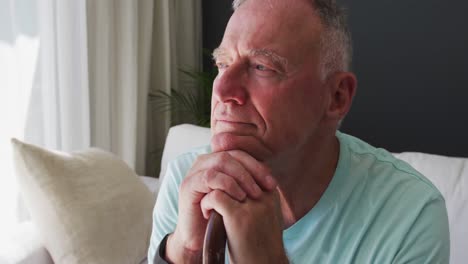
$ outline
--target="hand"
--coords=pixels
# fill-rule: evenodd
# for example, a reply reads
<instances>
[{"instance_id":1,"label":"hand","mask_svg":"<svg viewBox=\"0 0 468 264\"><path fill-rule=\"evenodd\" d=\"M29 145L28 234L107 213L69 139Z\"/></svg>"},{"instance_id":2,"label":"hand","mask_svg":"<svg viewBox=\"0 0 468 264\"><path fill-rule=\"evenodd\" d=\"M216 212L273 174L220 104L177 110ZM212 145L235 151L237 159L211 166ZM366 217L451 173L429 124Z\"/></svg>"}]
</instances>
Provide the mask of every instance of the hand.
<instances>
[{"instance_id":1,"label":"hand","mask_svg":"<svg viewBox=\"0 0 468 264\"><path fill-rule=\"evenodd\" d=\"M201 205L204 217L208 220L211 210L215 210L222 215L227 234L229 251L230 263L289 263L283 247L282 237L283 223L278 193L276 190L263 192L259 199L254 199L246 198L243 202L233 199L222 191L216 190L206 195L202 200Z\"/></svg>"},{"instance_id":2,"label":"hand","mask_svg":"<svg viewBox=\"0 0 468 264\"><path fill-rule=\"evenodd\" d=\"M251 199L258 199L262 194L262 188L266 190L272 190L276 187L276 183L270 175L269 169L246 153L241 151L229 151L227 152L219 152L199 156L183 181L180 187L179 194L179 211L178 222L175 231L168 239L166 249L166 259L172 262L182 263L189 259L195 259L199 258L202 250L204 235L207 223L207 219L203 216L200 204L205 195L215 190L223 193L236 201L241 202L248 198Z\"/></svg>"}]
</instances>

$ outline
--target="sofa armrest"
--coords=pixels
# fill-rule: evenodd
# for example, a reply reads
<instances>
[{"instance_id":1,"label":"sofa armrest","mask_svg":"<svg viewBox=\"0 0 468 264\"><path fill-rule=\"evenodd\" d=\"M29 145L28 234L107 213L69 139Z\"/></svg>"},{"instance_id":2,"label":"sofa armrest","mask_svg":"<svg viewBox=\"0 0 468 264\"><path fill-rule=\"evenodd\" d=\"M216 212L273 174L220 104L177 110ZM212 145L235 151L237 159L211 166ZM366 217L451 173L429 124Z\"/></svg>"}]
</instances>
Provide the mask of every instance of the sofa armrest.
<instances>
[{"instance_id":1,"label":"sofa armrest","mask_svg":"<svg viewBox=\"0 0 468 264\"><path fill-rule=\"evenodd\" d=\"M192 149L192 148L207 145L210 143L211 133L209 128L202 127L188 124L182 124L170 128L166 140L162 157L161 164L161 169L159 179L163 179L165 174L168 162L174 159L178 156Z\"/></svg>"},{"instance_id":2,"label":"sofa armrest","mask_svg":"<svg viewBox=\"0 0 468 264\"><path fill-rule=\"evenodd\" d=\"M159 190L160 184L159 178L150 177L146 176L139 176L140 179L145 185L154 195L155 199L156 198Z\"/></svg>"},{"instance_id":3,"label":"sofa armrest","mask_svg":"<svg viewBox=\"0 0 468 264\"><path fill-rule=\"evenodd\" d=\"M35 227L31 221L20 224L9 234L0 239L0 263L5 264L54 264L53 260L45 248L37 235Z\"/></svg>"}]
</instances>

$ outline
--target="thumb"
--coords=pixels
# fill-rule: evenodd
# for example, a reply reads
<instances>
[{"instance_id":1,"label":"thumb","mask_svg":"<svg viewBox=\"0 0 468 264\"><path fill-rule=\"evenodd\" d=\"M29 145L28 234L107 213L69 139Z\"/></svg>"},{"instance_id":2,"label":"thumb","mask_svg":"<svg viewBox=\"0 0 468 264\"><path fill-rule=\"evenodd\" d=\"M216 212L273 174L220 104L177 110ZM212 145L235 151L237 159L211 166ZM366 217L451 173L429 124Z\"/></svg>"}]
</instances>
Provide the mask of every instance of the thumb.
<instances>
[{"instance_id":1,"label":"thumb","mask_svg":"<svg viewBox=\"0 0 468 264\"><path fill-rule=\"evenodd\" d=\"M210 214L211 210L214 210L224 217L228 217L235 207L239 206L239 202L233 199L226 193L220 190L214 190L204 196L200 204L203 215L205 219L209 219Z\"/></svg>"}]
</instances>

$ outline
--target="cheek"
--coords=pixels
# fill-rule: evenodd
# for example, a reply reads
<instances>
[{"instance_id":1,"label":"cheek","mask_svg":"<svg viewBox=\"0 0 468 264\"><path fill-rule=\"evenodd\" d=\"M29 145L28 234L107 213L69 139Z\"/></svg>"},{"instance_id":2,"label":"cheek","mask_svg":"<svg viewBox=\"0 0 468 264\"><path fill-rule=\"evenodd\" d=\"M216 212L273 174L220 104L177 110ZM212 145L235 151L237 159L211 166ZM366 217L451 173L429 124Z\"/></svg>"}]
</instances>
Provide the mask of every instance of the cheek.
<instances>
[{"instance_id":1,"label":"cheek","mask_svg":"<svg viewBox=\"0 0 468 264\"><path fill-rule=\"evenodd\" d=\"M210 124L212 129L214 125L214 120L213 115L215 107L216 109L217 101L215 99L215 97L214 92L213 92L212 93L211 102L211 109ZM212 87L212 92L214 90L217 85L217 81L219 77L219 73L215 79L214 79Z\"/></svg>"},{"instance_id":2,"label":"cheek","mask_svg":"<svg viewBox=\"0 0 468 264\"><path fill-rule=\"evenodd\" d=\"M266 140L276 145L292 144L304 137L312 130L316 127L322 116L323 112L323 94L317 89L290 84L287 88L281 89L276 89L274 93L270 92L262 97L262 106L259 110L267 125Z\"/></svg>"},{"instance_id":3,"label":"cheek","mask_svg":"<svg viewBox=\"0 0 468 264\"><path fill-rule=\"evenodd\" d=\"M271 113L267 116L273 122L296 123L302 119L311 119L316 114L317 114L322 107L322 95L316 92L312 89L298 86L291 86L284 89L279 89L271 95L264 97L269 99L265 105L265 112Z\"/></svg>"}]
</instances>

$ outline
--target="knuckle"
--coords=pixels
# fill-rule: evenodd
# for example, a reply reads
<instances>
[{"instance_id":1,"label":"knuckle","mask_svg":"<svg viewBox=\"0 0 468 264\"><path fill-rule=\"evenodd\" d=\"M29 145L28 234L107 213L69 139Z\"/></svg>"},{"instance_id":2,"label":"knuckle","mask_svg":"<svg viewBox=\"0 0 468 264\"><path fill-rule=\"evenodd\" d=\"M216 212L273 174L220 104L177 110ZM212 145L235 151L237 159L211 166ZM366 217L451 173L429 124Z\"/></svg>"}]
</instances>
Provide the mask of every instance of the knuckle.
<instances>
[{"instance_id":1,"label":"knuckle","mask_svg":"<svg viewBox=\"0 0 468 264\"><path fill-rule=\"evenodd\" d=\"M259 162L256 162L255 167L256 171L262 173L269 173L269 169L263 164Z\"/></svg>"},{"instance_id":2,"label":"knuckle","mask_svg":"<svg viewBox=\"0 0 468 264\"><path fill-rule=\"evenodd\" d=\"M263 164L261 164L262 168L263 168L264 172L265 173L269 175L273 174L272 173L271 169L265 165Z\"/></svg>"},{"instance_id":3,"label":"knuckle","mask_svg":"<svg viewBox=\"0 0 468 264\"><path fill-rule=\"evenodd\" d=\"M260 179L265 180L266 178L266 176L271 175L271 170L266 166L260 163L259 163L256 168L256 171L259 178L260 176Z\"/></svg>"},{"instance_id":4,"label":"knuckle","mask_svg":"<svg viewBox=\"0 0 468 264\"><path fill-rule=\"evenodd\" d=\"M241 184L246 185L250 185L255 184L255 181L249 173L245 172L243 173L239 173L237 177Z\"/></svg>"},{"instance_id":5,"label":"knuckle","mask_svg":"<svg viewBox=\"0 0 468 264\"><path fill-rule=\"evenodd\" d=\"M232 178L228 177L224 180L224 184L228 190L234 190L236 188L237 184L235 180Z\"/></svg>"},{"instance_id":6,"label":"knuckle","mask_svg":"<svg viewBox=\"0 0 468 264\"><path fill-rule=\"evenodd\" d=\"M194 164L196 164L200 163L206 159L207 154L200 154L202 155L198 155L195 160Z\"/></svg>"},{"instance_id":7,"label":"knuckle","mask_svg":"<svg viewBox=\"0 0 468 264\"><path fill-rule=\"evenodd\" d=\"M243 156L245 155L245 152L240 150L232 150L228 151L228 153L236 157Z\"/></svg>"},{"instance_id":8,"label":"knuckle","mask_svg":"<svg viewBox=\"0 0 468 264\"><path fill-rule=\"evenodd\" d=\"M222 163L227 162L231 159L231 156L226 152L220 152L218 156L217 155L218 159L218 162Z\"/></svg>"},{"instance_id":9,"label":"knuckle","mask_svg":"<svg viewBox=\"0 0 468 264\"><path fill-rule=\"evenodd\" d=\"M209 169L205 171L204 172L204 183L207 184L211 183L216 177L217 173L217 171L216 170L211 168L212 169Z\"/></svg>"},{"instance_id":10,"label":"knuckle","mask_svg":"<svg viewBox=\"0 0 468 264\"><path fill-rule=\"evenodd\" d=\"M247 178L244 171L241 171L239 170L234 173L232 173L231 178L234 180L239 180L237 181L242 182L246 181L246 177Z\"/></svg>"}]
</instances>

